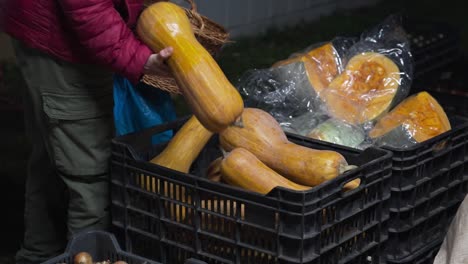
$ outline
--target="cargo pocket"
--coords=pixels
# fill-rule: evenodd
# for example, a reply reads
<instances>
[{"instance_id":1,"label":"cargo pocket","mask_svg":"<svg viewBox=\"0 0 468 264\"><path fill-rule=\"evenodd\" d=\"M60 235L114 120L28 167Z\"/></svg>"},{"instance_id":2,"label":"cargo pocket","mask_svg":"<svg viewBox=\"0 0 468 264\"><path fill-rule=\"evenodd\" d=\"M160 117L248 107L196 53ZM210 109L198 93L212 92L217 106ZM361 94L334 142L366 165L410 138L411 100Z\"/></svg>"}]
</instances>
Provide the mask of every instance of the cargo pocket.
<instances>
[{"instance_id":1,"label":"cargo pocket","mask_svg":"<svg viewBox=\"0 0 468 264\"><path fill-rule=\"evenodd\" d=\"M49 136L50 144L56 167L59 171L68 175L79 176L90 176L108 173L108 169L110 153L110 145L114 130L113 116L112 113L113 101L112 94L108 93L100 95L66 95L50 93L42 93L43 109L48 118L50 131ZM88 177L80 177L86 181Z\"/></svg>"}]
</instances>

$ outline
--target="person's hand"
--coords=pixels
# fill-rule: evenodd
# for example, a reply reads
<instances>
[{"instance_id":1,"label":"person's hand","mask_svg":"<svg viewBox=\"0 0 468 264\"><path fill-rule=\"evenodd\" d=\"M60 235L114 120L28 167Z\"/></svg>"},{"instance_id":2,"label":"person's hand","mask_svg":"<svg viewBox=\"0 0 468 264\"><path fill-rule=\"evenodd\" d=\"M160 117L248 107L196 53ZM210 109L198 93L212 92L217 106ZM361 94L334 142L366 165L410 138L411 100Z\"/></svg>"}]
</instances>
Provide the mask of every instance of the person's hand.
<instances>
[{"instance_id":1,"label":"person's hand","mask_svg":"<svg viewBox=\"0 0 468 264\"><path fill-rule=\"evenodd\" d=\"M169 68L165 62L172 54L173 52L173 48L171 47L166 47L157 53L150 55L144 67L143 73L149 75L167 76L171 76L169 69Z\"/></svg>"}]
</instances>

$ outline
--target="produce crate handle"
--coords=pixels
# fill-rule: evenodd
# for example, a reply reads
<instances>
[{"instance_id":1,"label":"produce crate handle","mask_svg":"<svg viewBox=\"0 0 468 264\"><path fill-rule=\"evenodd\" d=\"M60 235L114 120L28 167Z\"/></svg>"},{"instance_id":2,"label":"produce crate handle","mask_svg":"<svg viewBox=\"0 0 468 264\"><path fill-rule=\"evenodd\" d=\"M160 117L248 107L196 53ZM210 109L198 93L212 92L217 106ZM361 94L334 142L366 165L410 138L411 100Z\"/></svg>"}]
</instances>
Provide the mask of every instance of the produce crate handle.
<instances>
[{"instance_id":1,"label":"produce crate handle","mask_svg":"<svg viewBox=\"0 0 468 264\"><path fill-rule=\"evenodd\" d=\"M453 119L449 120L452 122L462 123L461 124L451 128L450 130L442 134L441 134L434 138L430 139L436 141L436 139L441 138L438 142L431 147L432 149L432 153L435 154L440 154L442 151L447 150L447 151L451 149L454 145L454 136L456 137L460 132L446 136L446 134L450 133L453 130L458 130L458 131L467 126L468 122L468 118L467 118L463 116L455 115Z\"/></svg>"},{"instance_id":2,"label":"produce crate handle","mask_svg":"<svg viewBox=\"0 0 468 264\"><path fill-rule=\"evenodd\" d=\"M351 195L361 190L365 184L363 182L361 175L356 175L356 176L348 180L347 180L340 184L340 188L342 196L342 197L346 197ZM359 186L353 189L349 189L345 187L348 183L350 183L355 180L359 180Z\"/></svg>"}]
</instances>

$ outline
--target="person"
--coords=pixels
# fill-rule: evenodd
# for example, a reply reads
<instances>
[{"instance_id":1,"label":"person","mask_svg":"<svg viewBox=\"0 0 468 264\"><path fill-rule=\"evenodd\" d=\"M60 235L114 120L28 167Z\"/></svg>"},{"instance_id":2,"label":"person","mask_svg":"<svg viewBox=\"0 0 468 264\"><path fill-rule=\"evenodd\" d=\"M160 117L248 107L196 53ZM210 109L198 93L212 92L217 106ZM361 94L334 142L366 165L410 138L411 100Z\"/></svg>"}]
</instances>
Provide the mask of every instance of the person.
<instances>
[{"instance_id":1,"label":"person","mask_svg":"<svg viewBox=\"0 0 468 264\"><path fill-rule=\"evenodd\" d=\"M458 208L456 213L449 225L448 229L441 246L435 257L433 264L463 264L468 263L468 227L468 195L466 195L464 199Z\"/></svg>"},{"instance_id":2,"label":"person","mask_svg":"<svg viewBox=\"0 0 468 264\"><path fill-rule=\"evenodd\" d=\"M108 178L111 139L114 133L112 111L113 73L121 75L135 85L144 74L169 74L164 62L174 51L170 46L156 53L139 40L133 29L143 6L143 0L2 0L1 29L12 38L18 63L27 85L24 99L26 131L32 144L25 185L24 240L16 256L16 263L39 263L63 252L68 238L80 231L108 228L110 224Z\"/></svg>"}]
</instances>

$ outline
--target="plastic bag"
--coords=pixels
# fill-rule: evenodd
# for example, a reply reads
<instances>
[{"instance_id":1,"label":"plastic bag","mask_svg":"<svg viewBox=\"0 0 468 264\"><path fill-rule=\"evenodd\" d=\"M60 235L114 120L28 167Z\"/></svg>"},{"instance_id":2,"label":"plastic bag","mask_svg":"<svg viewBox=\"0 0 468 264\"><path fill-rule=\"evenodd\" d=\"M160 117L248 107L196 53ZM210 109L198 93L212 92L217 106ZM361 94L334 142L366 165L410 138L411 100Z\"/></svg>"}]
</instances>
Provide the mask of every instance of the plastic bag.
<instances>
[{"instance_id":1,"label":"plastic bag","mask_svg":"<svg viewBox=\"0 0 468 264\"><path fill-rule=\"evenodd\" d=\"M363 128L359 126L354 125L335 119L331 118L326 121L321 123L317 126L309 133L305 136L312 138L336 144L361 149L363 143L365 143L366 138L366 134Z\"/></svg>"},{"instance_id":2,"label":"plastic bag","mask_svg":"<svg viewBox=\"0 0 468 264\"><path fill-rule=\"evenodd\" d=\"M424 141L439 135L450 130L451 126L450 122L445 112L440 104L428 92L422 92L410 96L395 107L392 111L381 118L369 132L369 137L373 140L373 144L379 146L387 146L395 148L407 148Z\"/></svg>"},{"instance_id":3,"label":"plastic bag","mask_svg":"<svg viewBox=\"0 0 468 264\"><path fill-rule=\"evenodd\" d=\"M322 103L318 98L318 92L328 86L332 79L342 71L342 57L346 50L354 43L354 39L344 38L337 38L332 41L313 45L303 51L292 54L288 59L276 62L271 68L250 70L243 74L239 80L237 87L243 97L246 107L252 107L259 108L268 112L276 119L280 122L287 122L291 119L305 114L308 112L314 112L322 111Z\"/></svg>"},{"instance_id":4,"label":"plastic bag","mask_svg":"<svg viewBox=\"0 0 468 264\"><path fill-rule=\"evenodd\" d=\"M169 93L142 83L134 86L126 79L121 76L115 75L114 78L114 115L115 127L117 136L123 135L139 131L146 128L160 124L166 123L176 119L175 108L173 104L172 99ZM165 142L171 139L173 135L172 131L167 131L153 136L152 143L155 144Z\"/></svg>"},{"instance_id":5,"label":"plastic bag","mask_svg":"<svg viewBox=\"0 0 468 264\"><path fill-rule=\"evenodd\" d=\"M238 88L245 99L246 106L260 108L270 113L281 125L283 130L305 136L314 136L323 140L356 148L363 149L377 143L368 137L367 133L373 126L375 122L408 96L413 76L413 61L407 36L402 26L401 17L394 14L380 24L361 34L360 39L344 38L338 37L329 42L314 44L303 51L292 54L288 59L277 62L270 69L250 70L240 78Z\"/></svg>"},{"instance_id":6,"label":"plastic bag","mask_svg":"<svg viewBox=\"0 0 468 264\"><path fill-rule=\"evenodd\" d=\"M362 34L361 39L349 49L344 57L345 65L344 71L333 80L327 89L322 90L319 96L324 100L331 116L355 125L370 124L387 112L404 99L409 93L413 75L413 61L409 41L405 33L399 16L390 16L381 24Z\"/></svg>"},{"instance_id":7,"label":"plastic bag","mask_svg":"<svg viewBox=\"0 0 468 264\"><path fill-rule=\"evenodd\" d=\"M329 119L328 115L323 114L319 111L315 112L307 112L299 116L291 118L288 121L280 122L280 126L281 126L283 130L291 133L298 134L303 136L307 136L310 132L320 124L325 121Z\"/></svg>"},{"instance_id":8,"label":"plastic bag","mask_svg":"<svg viewBox=\"0 0 468 264\"><path fill-rule=\"evenodd\" d=\"M252 107L261 109L267 111L279 122L284 122L293 117L298 116L311 110L316 111L317 104L313 90L306 75L304 74L305 68L303 62L296 62L269 69L248 71L243 77L240 85L241 93L244 98L244 103L246 107Z\"/></svg>"}]
</instances>

